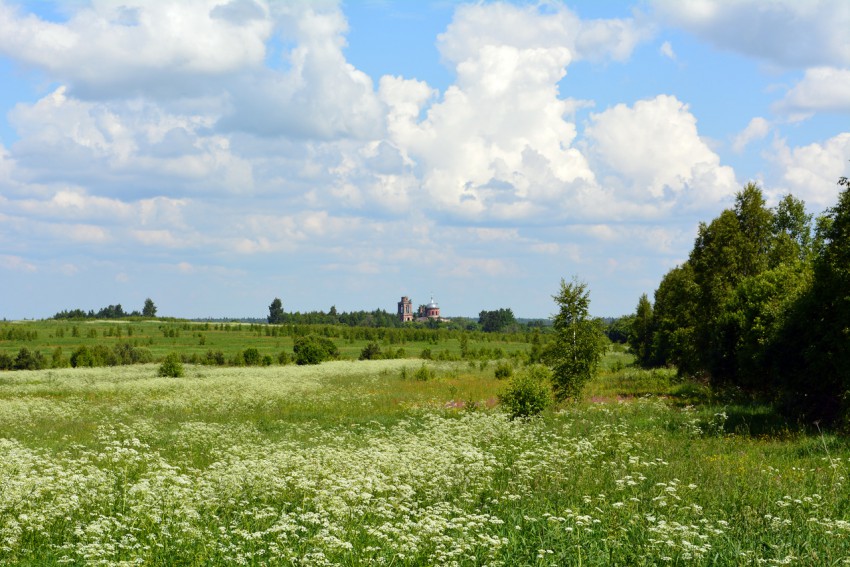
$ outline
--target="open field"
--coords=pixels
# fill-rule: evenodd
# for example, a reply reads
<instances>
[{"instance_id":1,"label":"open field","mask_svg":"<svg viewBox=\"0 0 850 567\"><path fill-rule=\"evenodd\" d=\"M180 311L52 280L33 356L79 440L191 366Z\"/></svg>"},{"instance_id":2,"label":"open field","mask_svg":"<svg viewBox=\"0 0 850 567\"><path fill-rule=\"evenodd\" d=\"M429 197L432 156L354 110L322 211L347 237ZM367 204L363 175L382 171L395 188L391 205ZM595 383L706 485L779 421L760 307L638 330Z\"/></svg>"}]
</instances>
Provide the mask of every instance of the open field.
<instances>
[{"instance_id":1,"label":"open field","mask_svg":"<svg viewBox=\"0 0 850 567\"><path fill-rule=\"evenodd\" d=\"M109 348L126 343L149 350L157 361L172 351L187 357L203 357L208 351L220 351L228 361L245 348L256 348L262 356L268 355L276 359L280 352L292 353L294 337L309 333L331 338L337 345L342 359L357 359L363 347L370 342L376 342L386 349L402 350L402 358L419 357L426 348L434 358L459 358L461 354L460 338L465 335L473 358L495 358L529 350L532 333L510 334L421 329L351 327L340 325L279 325L228 323L205 323L163 320L41 320L0 323L0 353L14 357L21 347L40 352L48 361L57 348L66 361L76 347L102 345Z\"/></svg>"},{"instance_id":2,"label":"open field","mask_svg":"<svg viewBox=\"0 0 850 567\"><path fill-rule=\"evenodd\" d=\"M562 406L531 422L508 420L495 404L505 382L493 379L493 366L466 362L427 363L436 377L423 382L412 378L422 360L341 361L306 367L280 366L246 368L187 366L184 379L157 378L156 365L0 372L0 563L30 565L382 564L387 565L683 565L833 565L850 564L850 500L847 496L850 449L845 439L802 434L751 409L687 404L700 396L698 386L672 383L670 375L620 368L628 357L610 352L605 373L587 387L585 403Z\"/></svg>"}]
</instances>

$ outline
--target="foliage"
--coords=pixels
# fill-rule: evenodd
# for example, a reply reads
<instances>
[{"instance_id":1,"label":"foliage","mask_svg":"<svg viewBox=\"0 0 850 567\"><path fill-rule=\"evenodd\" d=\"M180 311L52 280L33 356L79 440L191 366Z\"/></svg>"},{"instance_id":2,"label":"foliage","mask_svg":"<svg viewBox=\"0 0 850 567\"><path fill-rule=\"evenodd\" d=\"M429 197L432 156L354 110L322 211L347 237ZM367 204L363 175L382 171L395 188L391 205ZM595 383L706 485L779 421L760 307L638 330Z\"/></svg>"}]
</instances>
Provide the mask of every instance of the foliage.
<instances>
[{"instance_id":1,"label":"foliage","mask_svg":"<svg viewBox=\"0 0 850 567\"><path fill-rule=\"evenodd\" d=\"M501 361L503 362L499 362L494 371L494 377L500 380L504 379L509 378L513 375L513 369L512 365L507 362Z\"/></svg>"},{"instance_id":2,"label":"foliage","mask_svg":"<svg viewBox=\"0 0 850 567\"><path fill-rule=\"evenodd\" d=\"M318 364L327 360L335 359L339 357L339 351L334 342L327 338L315 335L309 335L295 339L293 350L296 364L301 365L307 365Z\"/></svg>"},{"instance_id":3,"label":"foliage","mask_svg":"<svg viewBox=\"0 0 850 567\"><path fill-rule=\"evenodd\" d=\"M275 298L269 306L269 314L267 320L269 324L280 324L284 322L284 314L281 300L279 298Z\"/></svg>"},{"instance_id":4,"label":"foliage","mask_svg":"<svg viewBox=\"0 0 850 567\"><path fill-rule=\"evenodd\" d=\"M47 367L47 362L40 351L32 351L26 347L21 347L12 364L12 368L16 370L38 370Z\"/></svg>"},{"instance_id":5,"label":"foliage","mask_svg":"<svg viewBox=\"0 0 850 567\"><path fill-rule=\"evenodd\" d=\"M256 366L261 364L262 358L259 351L254 347L249 347L242 352L244 364L247 366Z\"/></svg>"},{"instance_id":6,"label":"foliage","mask_svg":"<svg viewBox=\"0 0 850 567\"><path fill-rule=\"evenodd\" d=\"M501 309L488 311L482 310L479 314L479 324L484 332L501 332L510 327L516 325L516 320L511 308L499 308Z\"/></svg>"},{"instance_id":7,"label":"foliage","mask_svg":"<svg viewBox=\"0 0 850 567\"><path fill-rule=\"evenodd\" d=\"M607 322L604 332L610 341L616 343L626 343L632 331L632 326L635 318L634 313L616 318Z\"/></svg>"},{"instance_id":8,"label":"foliage","mask_svg":"<svg viewBox=\"0 0 850 567\"><path fill-rule=\"evenodd\" d=\"M553 319L553 326L556 333L555 338L547 347L543 355L543 360L552 370L552 379L555 395L559 399L578 398L584 385L594 376L605 349L605 338L598 323L589 319L589 292L586 284L575 279L569 284L562 278L559 291L553 298L560 309Z\"/></svg>"},{"instance_id":9,"label":"foliage","mask_svg":"<svg viewBox=\"0 0 850 567\"><path fill-rule=\"evenodd\" d=\"M157 309L152 299L148 298L144 301L144 306L142 312L143 317L151 318L155 318L156 316Z\"/></svg>"},{"instance_id":10,"label":"foliage","mask_svg":"<svg viewBox=\"0 0 850 567\"><path fill-rule=\"evenodd\" d=\"M161 377L171 377L175 378L184 376L184 370L181 358L178 353L171 353L165 357L158 369L157 375Z\"/></svg>"},{"instance_id":11,"label":"foliage","mask_svg":"<svg viewBox=\"0 0 850 567\"><path fill-rule=\"evenodd\" d=\"M509 382L506 389L499 396L500 403L504 406L512 419L532 417L540 413L552 404L552 395L551 372L543 365L532 365L512 377Z\"/></svg>"},{"instance_id":12,"label":"foliage","mask_svg":"<svg viewBox=\"0 0 850 567\"><path fill-rule=\"evenodd\" d=\"M370 342L362 349L360 353L359 360L376 360L381 358L382 354L380 346L375 342Z\"/></svg>"},{"instance_id":13,"label":"foliage","mask_svg":"<svg viewBox=\"0 0 850 567\"><path fill-rule=\"evenodd\" d=\"M812 236L812 215L806 213L805 203L787 194L774 209L767 209L760 189L751 183L738 193L734 207L724 211L709 224L702 224L687 262L666 274L656 292L652 321L652 364L661 365L675 364L683 374L706 375L714 387L739 391L748 396L775 401L791 415L808 420L850 421L850 294L850 187L844 177L838 182L843 188L836 205L818 219L816 231Z\"/></svg>"},{"instance_id":14,"label":"foliage","mask_svg":"<svg viewBox=\"0 0 850 567\"><path fill-rule=\"evenodd\" d=\"M632 353L635 355L637 364L644 367L650 366L652 362L652 343L653 335L652 306L646 294L642 294L637 305L635 315L633 319L628 337L628 342Z\"/></svg>"}]
</instances>

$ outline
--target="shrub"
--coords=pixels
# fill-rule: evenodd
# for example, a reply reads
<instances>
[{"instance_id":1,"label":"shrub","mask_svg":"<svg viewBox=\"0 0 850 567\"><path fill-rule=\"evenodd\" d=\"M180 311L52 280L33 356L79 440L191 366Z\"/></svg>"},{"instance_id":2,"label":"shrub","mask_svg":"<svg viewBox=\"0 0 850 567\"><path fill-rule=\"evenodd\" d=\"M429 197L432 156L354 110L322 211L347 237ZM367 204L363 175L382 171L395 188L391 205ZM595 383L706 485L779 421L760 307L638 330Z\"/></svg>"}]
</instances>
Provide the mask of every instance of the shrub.
<instances>
[{"instance_id":1,"label":"shrub","mask_svg":"<svg viewBox=\"0 0 850 567\"><path fill-rule=\"evenodd\" d=\"M182 377L184 374L183 365L179 354L175 353L171 353L165 357L158 370L158 376L163 377Z\"/></svg>"},{"instance_id":2,"label":"shrub","mask_svg":"<svg viewBox=\"0 0 850 567\"><path fill-rule=\"evenodd\" d=\"M53 351L52 355L52 359L51 366L54 368L63 368L69 366L69 361L64 358L62 348L61 346L57 346Z\"/></svg>"},{"instance_id":3,"label":"shrub","mask_svg":"<svg viewBox=\"0 0 850 567\"><path fill-rule=\"evenodd\" d=\"M257 348L250 347L243 351L243 358L245 366L255 366L261 363L262 358Z\"/></svg>"},{"instance_id":4,"label":"shrub","mask_svg":"<svg viewBox=\"0 0 850 567\"><path fill-rule=\"evenodd\" d=\"M267 354L262 357L261 364L264 366L270 366L273 364L273 360L272 356Z\"/></svg>"},{"instance_id":5,"label":"shrub","mask_svg":"<svg viewBox=\"0 0 850 567\"><path fill-rule=\"evenodd\" d=\"M46 367L46 361L40 351L31 351L26 347L22 347L18 353L14 360L14 369L19 370L37 370Z\"/></svg>"},{"instance_id":6,"label":"shrub","mask_svg":"<svg viewBox=\"0 0 850 567\"><path fill-rule=\"evenodd\" d=\"M284 365L288 364L292 361L290 356L288 352L284 351L282 351L277 355L277 360L280 365Z\"/></svg>"},{"instance_id":7,"label":"shrub","mask_svg":"<svg viewBox=\"0 0 850 567\"><path fill-rule=\"evenodd\" d=\"M333 341L327 338L314 335L296 338L293 349L295 356L295 361L297 365L318 364L324 361L338 358L339 352Z\"/></svg>"},{"instance_id":8,"label":"shrub","mask_svg":"<svg viewBox=\"0 0 850 567\"><path fill-rule=\"evenodd\" d=\"M499 395L500 403L505 406L512 419L531 417L540 413L552 404L551 379L551 372L546 368L539 365L534 365L529 367L522 372L512 377L505 391Z\"/></svg>"},{"instance_id":9,"label":"shrub","mask_svg":"<svg viewBox=\"0 0 850 567\"><path fill-rule=\"evenodd\" d=\"M147 363L153 361L153 354L147 349L133 346L131 343L126 342L117 344L113 348L113 352L118 363L123 365Z\"/></svg>"},{"instance_id":10,"label":"shrub","mask_svg":"<svg viewBox=\"0 0 850 567\"><path fill-rule=\"evenodd\" d=\"M431 379L435 376L434 372L430 369L423 363L421 367L416 371L414 375L414 379L421 381L427 381Z\"/></svg>"},{"instance_id":11,"label":"shrub","mask_svg":"<svg viewBox=\"0 0 850 567\"><path fill-rule=\"evenodd\" d=\"M426 360L431 360L432 358L432 352L430 348L426 348L421 351L420 358Z\"/></svg>"},{"instance_id":12,"label":"shrub","mask_svg":"<svg viewBox=\"0 0 850 567\"><path fill-rule=\"evenodd\" d=\"M14 366L14 361L11 356L5 353L0 353L0 370L12 370Z\"/></svg>"},{"instance_id":13,"label":"shrub","mask_svg":"<svg viewBox=\"0 0 850 567\"><path fill-rule=\"evenodd\" d=\"M509 363L505 362L501 362L496 366L494 374L496 379L505 379L510 378L513 374L513 367Z\"/></svg>"},{"instance_id":14,"label":"shrub","mask_svg":"<svg viewBox=\"0 0 850 567\"><path fill-rule=\"evenodd\" d=\"M378 344L374 342L369 342L361 351L359 358L359 360L374 360L382 358L381 348Z\"/></svg>"}]
</instances>

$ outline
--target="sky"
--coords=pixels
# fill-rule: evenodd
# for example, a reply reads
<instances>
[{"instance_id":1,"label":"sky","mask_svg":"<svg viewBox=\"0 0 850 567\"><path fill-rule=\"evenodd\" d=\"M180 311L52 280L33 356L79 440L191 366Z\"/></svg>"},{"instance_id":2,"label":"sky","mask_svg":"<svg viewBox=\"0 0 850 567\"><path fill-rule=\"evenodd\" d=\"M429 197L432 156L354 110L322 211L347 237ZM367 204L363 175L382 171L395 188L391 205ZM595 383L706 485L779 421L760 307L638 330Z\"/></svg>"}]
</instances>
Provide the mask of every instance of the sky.
<instances>
[{"instance_id":1,"label":"sky","mask_svg":"<svg viewBox=\"0 0 850 567\"><path fill-rule=\"evenodd\" d=\"M419 304L435 299L446 316L476 316L482 310L511 308L517 317L549 317L561 278L587 283L593 316L617 316L633 312L641 294L652 295L664 274L687 258L699 226L733 204L735 193L752 180L760 185L770 205L792 192L816 215L836 203L839 177L850 175L850 5L846 0L673 0L540 2L184 0L178 3L126 0L0 1L0 319L46 318L63 309L95 309L119 303L129 312L153 298L159 314L178 317L264 317L277 296L287 311L395 309L402 294Z\"/></svg>"}]
</instances>

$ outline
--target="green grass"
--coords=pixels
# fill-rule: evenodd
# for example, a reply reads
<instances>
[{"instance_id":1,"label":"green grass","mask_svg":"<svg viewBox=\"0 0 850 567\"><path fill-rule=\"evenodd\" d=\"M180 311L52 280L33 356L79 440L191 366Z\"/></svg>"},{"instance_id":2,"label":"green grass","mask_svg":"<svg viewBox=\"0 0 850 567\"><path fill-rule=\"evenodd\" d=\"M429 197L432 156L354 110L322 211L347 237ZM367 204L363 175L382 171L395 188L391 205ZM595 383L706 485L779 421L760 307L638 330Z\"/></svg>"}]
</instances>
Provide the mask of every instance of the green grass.
<instances>
[{"instance_id":1,"label":"green grass","mask_svg":"<svg viewBox=\"0 0 850 567\"><path fill-rule=\"evenodd\" d=\"M157 365L0 373L0 564L33 565L234 565L358 565L368 563L392 565L838 565L850 563L850 501L847 497L850 450L847 440L827 433L813 434L784 422L765 408L719 404L697 384L678 383L672 373L631 369L624 353L610 353L598 378L588 385L581 403L560 405L537 419L510 421L494 404L506 381L493 378L495 362L426 362L432 378L415 380L421 360L339 361L310 367L280 366L246 368L187 366L184 378L157 378Z\"/></svg>"},{"instance_id":2,"label":"green grass","mask_svg":"<svg viewBox=\"0 0 850 567\"><path fill-rule=\"evenodd\" d=\"M181 322L158 320L108 321L98 320L42 320L0 323L0 352L14 357L21 347L40 352L49 360L57 347L62 349L62 356L67 360L76 347L102 345L111 348L118 343L127 343L150 350L158 361L173 351L188 357L195 355L202 356L209 351L221 351L229 361L239 352L251 347L257 348L261 355L269 355L276 359L280 352L292 353L295 332L314 333L328 336L337 344L342 359L356 360L369 342L377 342L384 351L403 349L405 358L418 358L425 349L430 350L432 358L461 359L460 331L420 329L416 340L408 340L409 329L376 329L326 325L304 326L273 326L257 324L228 323L224 324ZM494 334L476 332L467 334L470 359L488 359L524 353L529 349L531 337L524 334Z\"/></svg>"}]
</instances>

